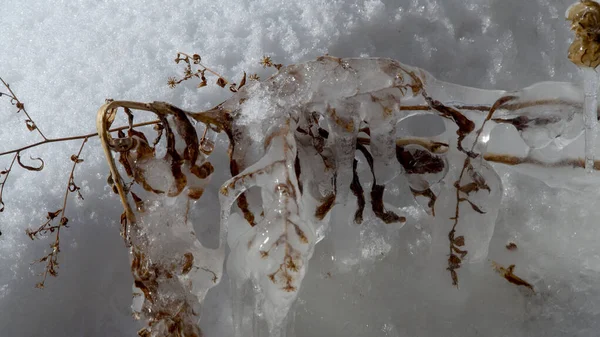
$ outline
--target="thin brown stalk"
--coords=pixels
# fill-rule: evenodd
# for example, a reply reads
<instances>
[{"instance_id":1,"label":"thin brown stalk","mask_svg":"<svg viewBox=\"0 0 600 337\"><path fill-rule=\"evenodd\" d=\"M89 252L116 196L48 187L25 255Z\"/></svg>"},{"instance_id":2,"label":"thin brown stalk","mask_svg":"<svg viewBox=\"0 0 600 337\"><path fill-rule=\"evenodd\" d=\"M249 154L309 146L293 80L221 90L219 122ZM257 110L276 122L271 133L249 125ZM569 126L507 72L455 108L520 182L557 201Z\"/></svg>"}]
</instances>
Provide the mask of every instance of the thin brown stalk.
<instances>
[{"instance_id":1,"label":"thin brown stalk","mask_svg":"<svg viewBox=\"0 0 600 337\"><path fill-rule=\"evenodd\" d=\"M42 259L48 261L44 272L42 281L36 286L39 288L43 288L48 274L55 276L57 272L53 269L58 265L58 254L60 251L60 232L62 227L66 226L68 220L65 216L65 213L68 197L71 192L75 192L71 188L75 169L78 163L80 163L79 158L88 139L86 136L83 140L72 166L64 195L62 208L59 217L59 225L55 227L55 239L53 245L51 243L52 251Z\"/></svg>"},{"instance_id":2,"label":"thin brown stalk","mask_svg":"<svg viewBox=\"0 0 600 337\"><path fill-rule=\"evenodd\" d=\"M14 164L17 158L18 154L19 153L15 153L11 162L8 169L4 171L4 178L0 184L0 212L2 212L4 208L4 203L2 199L4 187Z\"/></svg>"},{"instance_id":3,"label":"thin brown stalk","mask_svg":"<svg viewBox=\"0 0 600 337\"><path fill-rule=\"evenodd\" d=\"M57 142L77 140L86 139L88 138L97 137L99 133L90 133L88 134L69 137L57 138L52 138L36 143L28 145L23 147L0 153L0 157L9 154L20 152L27 149L50 143ZM133 124L132 127L138 127L157 124L161 122L158 120L149 121L141 123ZM130 126L122 126L108 130L108 132L113 132L121 130L128 129Z\"/></svg>"},{"instance_id":4,"label":"thin brown stalk","mask_svg":"<svg viewBox=\"0 0 600 337\"><path fill-rule=\"evenodd\" d=\"M19 111L23 111L24 113L31 122L35 125L35 129L40 135L44 140L48 140L44 134L42 132L38 126L33 120L25 108L24 104L19 100L14 92L13 92L8 83L6 83L0 76L0 80L2 83L7 89L9 91L10 95L3 93L1 94L7 96L11 99L11 103L15 105L16 105L19 110Z\"/></svg>"}]
</instances>

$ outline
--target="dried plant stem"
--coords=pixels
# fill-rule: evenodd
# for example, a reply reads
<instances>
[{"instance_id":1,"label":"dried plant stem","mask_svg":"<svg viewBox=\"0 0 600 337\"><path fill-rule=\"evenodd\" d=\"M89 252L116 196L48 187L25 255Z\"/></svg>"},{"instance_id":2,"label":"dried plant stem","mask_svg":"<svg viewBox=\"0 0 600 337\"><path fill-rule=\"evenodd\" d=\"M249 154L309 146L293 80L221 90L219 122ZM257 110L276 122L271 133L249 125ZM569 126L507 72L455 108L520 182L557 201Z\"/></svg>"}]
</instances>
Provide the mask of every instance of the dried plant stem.
<instances>
[{"instance_id":1,"label":"dried plant stem","mask_svg":"<svg viewBox=\"0 0 600 337\"><path fill-rule=\"evenodd\" d=\"M14 164L17 158L18 154L19 153L15 153L11 162L8 169L6 170L4 174L4 178L0 184L0 212L2 212L4 208L4 203L2 199L4 187Z\"/></svg>"},{"instance_id":2,"label":"dried plant stem","mask_svg":"<svg viewBox=\"0 0 600 337\"><path fill-rule=\"evenodd\" d=\"M9 154L18 152L41 145L49 143L76 140L98 136L98 133L90 133L90 134L58 138L47 138L43 141L0 153L0 157ZM223 124L225 118L216 116L220 111L216 108L203 113L190 113L186 112L187 115L196 120L212 126L217 126L217 131L219 131L219 126ZM527 107L551 104L561 104L578 107L582 107L581 104L558 100L537 100L539 101L524 102L517 104L507 104L502 106L502 109L509 110L515 110ZM414 106L402 106L399 110L424 111L434 110L428 105L418 105ZM465 105L455 107L463 110L482 111L490 111L490 106L471 106ZM132 127L138 127L157 124L160 123L159 119L147 122L133 124ZM116 128L112 128L107 132L113 132L129 128L129 125ZM147 106L144 110L150 111ZM213 116L208 116L211 112Z\"/></svg>"},{"instance_id":3,"label":"dried plant stem","mask_svg":"<svg viewBox=\"0 0 600 337\"><path fill-rule=\"evenodd\" d=\"M28 145L23 147L0 153L0 157L8 154L20 152L27 149L50 143L77 140L95 137L98 136L98 133L89 133L89 134L60 138L52 138L36 143ZM157 124L161 122L158 120L149 121L141 123L133 124L132 127L138 127ZM107 131L109 132L113 132L121 130L128 129L130 126L123 126L121 127L113 128Z\"/></svg>"},{"instance_id":4,"label":"dried plant stem","mask_svg":"<svg viewBox=\"0 0 600 337\"><path fill-rule=\"evenodd\" d=\"M581 103L573 102L557 99L545 99L543 100L538 100L528 101L512 104L508 104L502 105L502 110L513 111L536 106L551 105L565 105L571 107L583 109L583 105ZM486 105L458 105L453 107L459 110L489 112L491 107ZM402 111L426 111L435 110L431 106L427 105L417 105L413 106L404 106L398 107ZM600 114L600 107L598 111Z\"/></svg>"},{"instance_id":5,"label":"dried plant stem","mask_svg":"<svg viewBox=\"0 0 600 337\"><path fill-rule=\"evenodd\" d=\"M6 87L10 94L2 93L2 95L6 95L10 98L12 103L16 105L19 110L24 112L28 119L34 123L34 125L36 125L35 129L40 135L44 140L48 140L33 120L26 110L23 103L19 100L14 92L13 92L8 83L6 83L0 76L0 80L5 87Z\"/></svg>"},{"instance_id":6,"label":"dried plant stem","mask_svg":"<svg viewBox=\"0 0 600 337\"><path fill-rule=\"evenodd\" d=\"M89 137L85 137L82 142L78 152L73 163L69 176L63 200L63 204L59 216L59 225L55 226L56 232L54 241L51 245L52 251L41 260L39 261L47 261L47 265L43 274L43 278L41 282L37 284L37 288L43 288L48 274L55 276L56 272L54 268L58 265L58 254L60 251L60 232L62 227L66 226L68 220L65 216L65 212L67 203L68 195L75 190L71 189L75 169L78 163L80 163L79 158ZM45 227L43 226L39 228Z\"/></svg>"},{"instance_id":7,"label":"dried plant stem","mask_svg":"<svg viewBox=\"0 0 600 337\"><path fill-rule=\"evenodd\" d=\"M200 65L202 67L207 71L220 78L222 78L226 80L228 83L227 79L218 73L207 67L199 61L196 64ZM194 58L194 57L187 54L188 53L181 52L179 52L177 53L185 56L193 60Z\"/></svg>"},{"instance_id":8,"label":"dried plant stem","mask_svg":"<svg viewBox=\"0 0 600 337\"><path fill-rule=\"evenodd\" d=\"M471 158L475 158L478 156L473 153L487 122L491 120L495 111L506 104L508 102L517 98L516 96L503 96L496 100L496 101L489 110L486 117L477 131L472 145L470 151L463 151L466 155L460 174L454 185L456 192L455 194L456 198L455 212L454 216L450 218L453 222L452 228L448 234L449 244L449 249L448 270L450 271L453 284L458 288L458 278L455 269L459 268L463 258L467 254L467 250L462 250L458 247L463 246L463 242L457 245L457 241L455 236L459 218L460 207L460 203L466 201L471 203L466 196L466 198L460 198L461 188L461 182L465 173L470 166ZM456 252L462 253L460 258L454 254Z\"/></svg>"},{"instance_id":9,"label":"dried plant stem","mask_svg":"<svg viewBox=\"0 0 600 337\"><path fill-rule=\"evenodd\" d=\"M519 157L510 155L494 153L487 153L483 156L486 161L499 163L513 166L521 164L528 164L546 167L551 167L555 168L560 167L585 168L585 160L582 158L569 158L565 159L555 162L544 162L540 160L527 157ZM600 172L600 160L595 160L593 164L593 169Z\"/></svg>"},{"instance_id":10,"label":"dried plant stem","mask_svg":"<svg viewBox=\"0 0 600 337\"><path fill-rule=\"evenodd\" d=\"M109 145L111 137L107 128L109 112L120 107L125 108L152 111L148 104L136 102L124 101L112 101L103 105L99 110L97 115L96 124L100 139L111 174L113 180L117 189L129 226L136 225L136 218L132 208L127 199L127 194L124 187L123 182L118 170ZM129 241L127 236L128 230L124 231L126 241Z\"/></svg>"}]
</instances>

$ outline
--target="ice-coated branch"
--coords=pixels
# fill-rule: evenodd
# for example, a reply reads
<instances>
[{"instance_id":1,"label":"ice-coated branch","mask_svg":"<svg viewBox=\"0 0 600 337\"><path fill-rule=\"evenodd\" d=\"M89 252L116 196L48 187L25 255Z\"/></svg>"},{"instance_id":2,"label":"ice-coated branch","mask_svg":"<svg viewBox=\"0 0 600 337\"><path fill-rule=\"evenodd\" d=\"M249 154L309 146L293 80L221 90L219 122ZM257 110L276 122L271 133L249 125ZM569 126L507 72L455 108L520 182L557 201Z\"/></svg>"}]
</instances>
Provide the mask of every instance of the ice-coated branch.
<instances>
[{"instance_id":1,"label":"ice-coated branch","mask_svg":"<svg viewBox=\"0 0 600 337\"><path fill-rule=\"evenodd\" d=\"M569 59L578 66L580 66L583 79L584 97L585 153L585 167L588 172L592 172L593 168L595 144L597 139L598 107L597 96L600 84L598 79L599 75L595 70L600 63L600 6L596 1L584 0L572 5L567 11L567 20L571 21L571 28L575 33L576 37L569 49Z\"/></svg>"},{"instance_id":2,"label":"ice-coated branch","mask_svg":"<svg viewBox=\"0 0 600 337\"><path fill-rule=\"evenodd\" d=\"M97 113L97 133L65 138L49 139L1 154L14 156L9 168L3 171L0 196L14 163L30 170L40 169L20 159L21 152L46 143L100 137L110 171L109 182L125 208L121 218L123 238L130 248L131 268L134 279L134 312L148 323L139 336L202 336L197 322L204 296L222 279L225 259L233 297L233 324L236 336L246 335L251 331L276 337L284 336L293 319L290 315L316 244L328 233L331 210L338 204L356 203L352 223L367 226L373 221L400 227L415 220L387 199L388 188L413 197L435 224L433 235L445 241L444 248L433 252L446 259L451 283L458 285L460 267L485 260L502 194L501 182L491 163L507 164L527 173L528 164L554 170L548 184L575 179L569 170L600 167L592 158L587 146L582 159L561 150L595 125L587 115L597 114L597 107L589 104L595 93L586 86L586 100L580 89L567 83L545 82L514 92L477 90L439 81L423 70L385 58L346 59L325 56L306 63L285 66L268 61L278 72L263 81L256 80L232 86L232 97L206 112L189 112L164 102L145 103L109 100ZM214 169L209 159L214 149L214 137L223 131L229 139L230 178L220 187L221 229L218 249L202 247L187 213L202 196ZM525 158L503 153L487 153L487 143L494 142L492 131L496 125L509 125L518 132L529 153ZM431 137L402 136L399 132L401 123L414 115L438 115L444 122L445 132ZM208 69L199 63L199 57L180 54L178 59L187 63L185 79L203 76ZM120 109L128 116L128 126L111 128ZM135 115L143 111L157 116L153 122L134 123ZM137 127L155 124L153 139ZM249 329L242 318L252 310L254 327ZM50 221L61 214L57 211L41 230L59 230ZM77 192L72 170L67 191ZM165 156L157 157L156 146L164 146ZM540 150L553 154L551 159L538 155ZM79 154L73 156L74 166L80 162ZM195 63L202 68L195 73L191 66ZM510 267L503 276L514 276ZM249 302L248 289L255 291Z\"/></svg>"},{"instance_id":3,"label":"ice-coated branch","mask_svg":"<svg viewBox=\"0 0 600 337\"><path fill-rule=\"evenodd\" d=\"M458 269L463 265L485 260L494 226L502 190L500 179L488 161L509 164L529 163L552 166L565 162L581 168L578 158L565 158L560 162L485 153L493 127L500 124L512 125L530 149L542 149L552 145L558 151L581 135L584 130L581 93L576 87L563 83L540 83L516 92L488 91L467 88L440 82L424 71L387 59L342 59L326 56L307 63L280 67L275 75L263 81L255 81L238 88L230 99L207 111L197 113L187 112L166 103L109 102L98 113L98 127L115 187L124 205L123 225L126 240L132 247L132 270L139 299L134 307L149 322L145 332L155 336L168 336L169 328L192 329L192 321L206 292L220 280L225 247L231 249L225 266L232 283L233 305L233 324L236 336L245 335L248 330L241 319L248 308L255 311L255 328L265 319L269 336L284 336L290 310L295 300L315 245L327 232L330 211L335 205L357 200L353 222L360 224L367 218L387 224L404 224L409 219L384 199L386 187L392 185L421 202L425 198L424 208L437 224L436 232L450 241L450 250L439 254L447 256L452 283L458 285ZM206 134L223 132L228 136L231 178L220 188L221 230L219 249L213 250L202 247L192 233L187 216L190 198L200 197L212 169L208 157L213 148ZM445 133L434 137L422 138L397 136L398 124L417 114L435 114L445 121ZM132 129L134 110L152 111L160 121L156 140L151 146L145 135ZM131 120L129 130L115 139L107 132L118 108L123 108ZM167 149L165 158L156 158L154 148L161 137ZM114 151L119 152L119 164L132 181L126 183L113 156ZM188 119L198 121L204 127L201 138ZM252 303L245 301L248 284L255 290ZM370 172L371 182L359 176L366 168ZM146 196L132 190L137 184ZM371 186L371 193L365 193L365 183Z\"/></svg>"}]
</instances>

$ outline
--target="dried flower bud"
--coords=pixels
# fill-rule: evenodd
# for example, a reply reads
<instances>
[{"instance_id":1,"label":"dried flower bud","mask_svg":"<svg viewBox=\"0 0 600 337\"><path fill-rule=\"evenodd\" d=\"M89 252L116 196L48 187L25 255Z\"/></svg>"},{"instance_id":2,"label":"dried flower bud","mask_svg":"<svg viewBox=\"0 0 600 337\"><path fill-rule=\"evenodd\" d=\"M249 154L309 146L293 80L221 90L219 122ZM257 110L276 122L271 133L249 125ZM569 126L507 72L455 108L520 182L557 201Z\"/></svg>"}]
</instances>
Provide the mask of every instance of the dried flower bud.
<instances>
[{"instance_id":1,"label":"dried flower bud","mask_svg":"<svg viewBox=\"0 0 600 337\"><path fill-rule=\"evenodd\" d=\"M571 6L566 13L567 20L571 21L571 28L576 34L575 39L569 49L568 57L574 63L579 66L595 68L600 64L600 4L593 1L585 0Z\"/></svg>"}]
</instances>

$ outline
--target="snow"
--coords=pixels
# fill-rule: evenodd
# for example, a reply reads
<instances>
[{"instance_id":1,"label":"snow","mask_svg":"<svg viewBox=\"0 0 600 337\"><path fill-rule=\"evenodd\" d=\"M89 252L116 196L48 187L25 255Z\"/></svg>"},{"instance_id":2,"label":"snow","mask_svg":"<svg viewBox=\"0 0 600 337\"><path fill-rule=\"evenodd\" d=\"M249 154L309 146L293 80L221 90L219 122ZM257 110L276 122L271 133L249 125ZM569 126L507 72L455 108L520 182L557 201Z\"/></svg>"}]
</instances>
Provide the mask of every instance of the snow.
<instances>
[{"instance_id":1,"label":"snow","mask_svg":"<svg viewBox=\"0 0 600 337\"><path fill-rule=\"evenodd\" d=\"M262 69L258 62L264 54L285 65L312 60L325 53L342 57L388 57L425 70L441 81L486 89L516 90L547 80L583 83L577 68L565 57L572 34L561 15L572 1L413 0L409 1L190 1L186 2L106 1L79 1L39 3L4 0L0 17L0 71L46 136L55 137L94 132L95 113L106 98L146 101L166 101L194 112L209 108L231 96L213 84L198 91L193 82L170 90L166 79L183 71L173 61L177 51L200 53L203 62L229 79L239 80L243 71L269 77L273 69ZM448 222L430 223L423 204L402 192L409 183L396 176L382 176L380 183L391 182L384 197L394 202L385 208L397 210L409 218L404 226L384 224L367 211L362 226L350 225L355 199L349 193L347 206L335 206L330 227L315 230L325 236L316 244L294 307L296 336L560 336L591 336L599 329L600 263L598 216L596 179L571 169L540 168L524 164L514 168L493 164L493 171L483 167L487 180L503 184L503 195L480 196L489 212L483 215L473 213L465 240L478 239L467 257L475 259L459 270L460 288L453 287L446 270ZM4 190L6 209L0 216L0 325L7 336L79 336L135 335L141 325L131 318L131 279L128 252L119 235L120 202L105 184L108 172L98 140L90 139L75 173L86 200L70 200L67 207L70 227L62 232L59 277L49 279L44 290L34 289L44 265L29 263L43 256L51 239L30 241L24 230L42 223L48 211L59 209L74 155L81 142L55 143L27 151L22 159L41 156L47 164L43 172L13 171ZM523 134L503 125L484 135L489 153L508 149L520 155L557 160L584 154L582 138L576 138L584 121L571 111L574 118L547 128L533 128ZM215 173L196 209L190 215L203 250L219 241L219 211L216 205L220 183L228 179L225 138L219 136L214 154ZM200 324L206 336L224 336L232 334L231 289L227 276L205 296ZM0 98L0 152L41 140L26 129L23 113L17 114L6 98ZM429 94L442 100L492 104L499 91L464 91L461 87L433 81ZM521 91L521 100L551 95L579 99L580 89L546 82ZM507 282L492 269L489 259L504 265L516 264L515 273L535 285L535 296ZM406 121L412 134L433 135L437 124ZM241 324L248 327L252 318L247 307ZM369 172L361 172L365 190L370 187ZM10 157L0 157L0 167L8 167ZM510 241L518 245L516 252L504 248ZM417 183L432 183L437 177L425 177ZM381 153L389 152L389 144L381 143ZM530 118L548 112L531 110ZM376 177L387 171L376 166Z\"/></svg>"}]
</instances>

